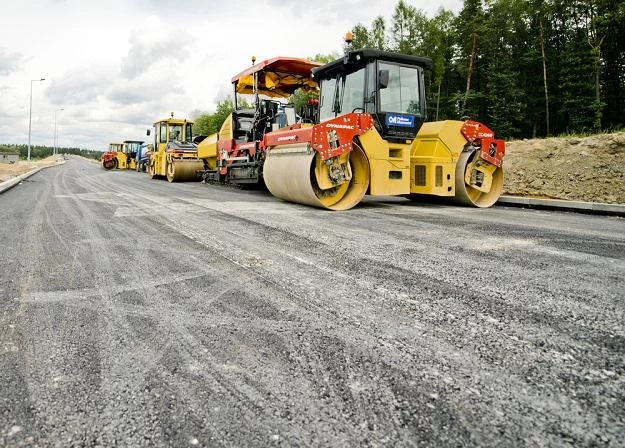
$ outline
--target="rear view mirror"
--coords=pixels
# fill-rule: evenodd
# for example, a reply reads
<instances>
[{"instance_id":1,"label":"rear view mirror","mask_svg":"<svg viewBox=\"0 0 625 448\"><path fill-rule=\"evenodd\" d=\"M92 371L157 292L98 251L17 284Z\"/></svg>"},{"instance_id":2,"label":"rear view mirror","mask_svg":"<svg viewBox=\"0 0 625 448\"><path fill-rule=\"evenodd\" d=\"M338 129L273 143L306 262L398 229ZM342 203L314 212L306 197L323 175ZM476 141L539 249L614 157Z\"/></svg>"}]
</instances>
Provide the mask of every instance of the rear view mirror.
<instances>
[{"instance_id":1,"label":"rear view mirror","mask_svg":"<svg viewBox=\"0 0 625 448\"><path fill-rule=\"evenodd\" d=\"M378 85L379 89L384 89L388 87L389 79L389 70L384 69L379 71Z\"/></svg>"}]
</instances>

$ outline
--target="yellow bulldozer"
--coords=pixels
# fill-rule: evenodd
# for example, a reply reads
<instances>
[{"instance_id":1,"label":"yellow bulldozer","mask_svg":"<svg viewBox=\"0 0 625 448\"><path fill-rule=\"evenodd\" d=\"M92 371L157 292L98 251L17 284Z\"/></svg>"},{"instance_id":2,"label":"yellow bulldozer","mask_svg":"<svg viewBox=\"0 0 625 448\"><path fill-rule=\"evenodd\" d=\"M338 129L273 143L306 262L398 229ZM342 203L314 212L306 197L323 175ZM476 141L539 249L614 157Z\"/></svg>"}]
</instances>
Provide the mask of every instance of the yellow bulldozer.
<instances>
[{"instance_id":1,"label":"yellow bulldozer","mask_svg":"<svg viewBox=\"0 0 625 448\"><path fill-rule=\"evenodd\" d=\"M193 121L175 118L172 112L171 117L160 120L154 123L154 146L149 159L147 171L149 178L165 177L170 182L201 180L196 171L204 169L204 162L198 158L197 147L192 141L193 133ZM150 136L150 129L146 134Z\"/></svg>"}]
</instances>

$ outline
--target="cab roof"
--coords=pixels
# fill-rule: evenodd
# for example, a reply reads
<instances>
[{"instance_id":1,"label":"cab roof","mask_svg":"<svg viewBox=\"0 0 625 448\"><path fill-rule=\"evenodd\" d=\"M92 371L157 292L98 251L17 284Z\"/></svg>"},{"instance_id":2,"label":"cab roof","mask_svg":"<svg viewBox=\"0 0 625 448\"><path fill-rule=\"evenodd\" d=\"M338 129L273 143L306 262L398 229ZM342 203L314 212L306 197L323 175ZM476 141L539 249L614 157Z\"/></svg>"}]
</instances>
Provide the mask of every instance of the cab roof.
<instances>
[{"instance_id":1,"label":"cab roof","mask_svg":"<svg viewBox=\"0 0 625 448\"><path fill-rule=\"evenodd\" d=\"M191 123L191 124L195 123L191 120L188 120L184 119L167 117L157 121L153 123L154 125L165 122L169 124L177 125L181 125L187 123Z\"/></svg>"},{"instance_id":2,"label":"cab roof","mask_svg":"<svg viewBox=\"0 0 625 448\"><path fill-rule=\"evenodd\" d=\"M271 97L288 97L299 88L310 91L319 89L316 81L312 80L312 69L320 66L321 64L301 58L279 56L274 58L268 59L254 65L234 76L231 81L235 85L236 93L247 94L254 94L254 75L258 73L258 93Z\"/></svg>"},{"instance_id":3,"label":"cab roof","mask_svg":"<svg viewBox=\"0 0 625 448\"><path fill-rule=\"evenodd\" d=\"M324 77L330 77L338 73L349 71L358 67L362 67L368 62L372 60L379 60L427 68L431 68L433 64L433 60L427 57L414 56L368 48L350 51L343 57L317 68L313 68L313 75L315 79L320 79Z\"/></svg>"}]
</instances>

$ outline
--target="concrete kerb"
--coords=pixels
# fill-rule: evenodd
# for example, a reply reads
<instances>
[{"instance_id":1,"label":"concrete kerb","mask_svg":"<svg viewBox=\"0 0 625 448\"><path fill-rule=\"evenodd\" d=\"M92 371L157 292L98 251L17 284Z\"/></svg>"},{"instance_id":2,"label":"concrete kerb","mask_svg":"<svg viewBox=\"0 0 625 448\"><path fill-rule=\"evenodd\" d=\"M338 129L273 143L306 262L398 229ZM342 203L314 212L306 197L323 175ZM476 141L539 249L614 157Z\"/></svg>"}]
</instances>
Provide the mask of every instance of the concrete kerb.
<instances>
[{"instance_id":1,"label":"concrete kerb","mask_svg":"<svg viewBox=\"0 0 625 448\"><path fill-rule=\"evenodd\" d=\"M580 213L600 215L607 215L625 217L625 205L621 204L612 204L589 202L561 200L555 199L543 199L512 196L501 196L497 203L499 205L522 207L531 208L562 211L568 211Z\"/></svg>"},{"instance_id":2,"label":"concrete kerb","mask_svg":"<svg viewBox=\"0 0 625 448\"><path fill-rule=\"evenodd\" d=\"M8 190L18 184L24 180L40 171L40 170L52 167L61 165L65 163L64 161L51 165L43 167L39 167L20 175L13 178L0 183L0 194Z\"/></svg>"}]
</instances>

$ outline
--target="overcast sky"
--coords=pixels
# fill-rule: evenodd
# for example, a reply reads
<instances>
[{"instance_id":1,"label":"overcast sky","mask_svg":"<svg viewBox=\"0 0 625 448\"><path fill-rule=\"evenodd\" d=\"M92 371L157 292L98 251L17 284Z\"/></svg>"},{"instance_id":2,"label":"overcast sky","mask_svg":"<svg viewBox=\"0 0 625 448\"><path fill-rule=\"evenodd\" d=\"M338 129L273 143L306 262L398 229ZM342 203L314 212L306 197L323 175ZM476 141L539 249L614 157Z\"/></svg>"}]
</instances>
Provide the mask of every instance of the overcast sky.
<instances>
[{"instance_id":1,"label":"overcast sky","mask_svg":"<svg viewBox=\"0 0 625 448\"><path fill-rule=\"evenodd\" d=\"M156 120L174 112L177 117L187 117L198 111L214 111L217 102L231 94L230 78L249 66L252 54L259 61L280 55L302 57L341 51L343 34L359 22L368 26L377 15L390 19L396 0L319 0L312 2L289 0L189 0L182 2L171 0L29 0L3 1L0 35L0 143L28 143L30 80L44 78L44 82L33 82L31 144L53 145L55 110L59 135L59 145L104 150L110 141L145 138L145 131ZM431 16L441 7L458 11L463 0L406 0Z\"/></svg>"}]
</instances>

